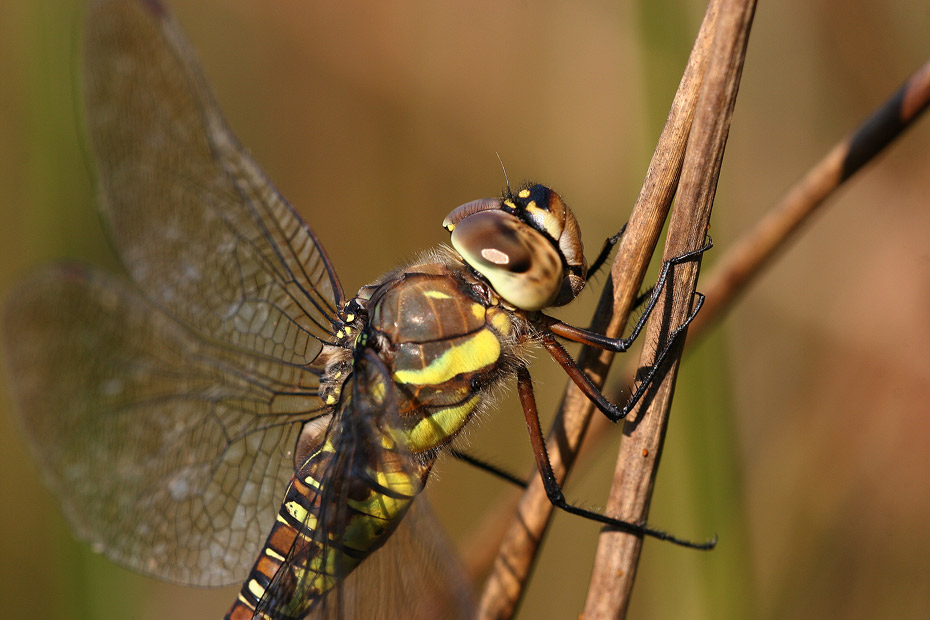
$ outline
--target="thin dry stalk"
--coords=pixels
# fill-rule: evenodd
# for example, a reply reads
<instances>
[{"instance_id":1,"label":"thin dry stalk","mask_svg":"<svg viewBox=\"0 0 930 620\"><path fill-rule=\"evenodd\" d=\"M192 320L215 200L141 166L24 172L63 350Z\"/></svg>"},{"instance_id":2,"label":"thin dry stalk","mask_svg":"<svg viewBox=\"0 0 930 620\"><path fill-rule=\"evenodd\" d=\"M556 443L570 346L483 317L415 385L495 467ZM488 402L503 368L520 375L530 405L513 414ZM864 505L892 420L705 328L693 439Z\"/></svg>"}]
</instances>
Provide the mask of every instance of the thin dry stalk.
<instances>
[{"instance_id":1,"label":"thin dry stalk","mask_svg":"<svg viewBox=\"0 0 930 620\"><path fill-rule=\"evenodd\" d=\"M733 307L743 293L767 265L793 241L813 215L820 212L828 199L863 167L875 159L896 139L917 121L930 104L930 60L928 60L859 127L841 140L795 184L781 198L753 228L747 232L718 259L713 270L700 287L707 299L700 313L688 328L688 344L700 338ZM596 419L588 434L589 447L592 452L597 452L596 443L615 430L612 425ZM630 362L622 371L619 385L630 385L639 362Z\"/></svg>"},{"instance_id":2,"label":"thin dry stalk","mask_svg":"<svg viewBox=\"0 0 930 620\"><path fill-rule=\"evenodd\" d=\"M719 261L705 286L707 301L701 313L689 328L689 340L722 317L754 278L797 235L801 228L835 190L871 161L918 119L930 101L930 60L928 60L878 109L855 131L842 139L790 189L754 228L733 245Z\"/></svg>"},{"instance_id":3,"label":"thin dry stalk","mask_svg":"<svg viewBox=\"0 0 930 620\"><path fill-rule=\"evenodd\" d=\"M706 330L729 311L742 293L761 271L799 232L803 223L810 219L833 193L914 123L930 102L930 61L928 61L860 127L832 148L829 153L795 184L759 224L747 233L718 260L714 270L701 287L707 296L707 301L687 333L689 342L706 334ZM466 563L474 580L485 574L498 546L504 538L507 522L497 515L510 513L513 500L508 496L495 508L488 511L493 517L483 522L469 538L474 543L466 545ZM589 439L596 441L608 432L616 432L615 426L595 419L596 428L592 428ZM631 363L623 374L630 378L619 383L629 385L637 363Z\"/></svg>"},{"instance_id":4,"label":"thin dry stalk","mask_svg":"<svg viewBox=\"0 0 930 620\"><path fill-rule=\"evenodd\" d=\"M614 338L621 334L653 253L677 186L684 153L715 29L720 0L712 0L709 7L648 171L641 192L613 264L611 285L605 288L591 327ZM478 617L485 620L510 618L515 612L553 510L539 478L534 478L521 499L515 515L508 528L482 594ZM574 460L593 411L592 403L574 386L569 386L554 422L547 446L553 469L560 482L564 480ZM601 351L583 350L577 362L598 386L602 385L613 356Z\"/></svg>"},{"instance_id":5,"label":"thin dry stalk","mask_svg":"<svg viewBox=\"0 0 930 620\"><path fill-rule=\"evenodd\" d=\"M755 6L754 0L727 0L721 7L718 28L686 153L676 206L671 219L664 254L665 261L701 247L710 225L710 215L739 84ZM629 431L621 445L606 512L639 522L646 522L666 428L677 372L681 347L653 392L653 396L626 419L625 432ZM601 536L583 616L588 620L625 618L640 556L643 538L606 530ZM640 364L646 368L654 362L658 344L666 342L670 329L684 322L691 312L700 262L696 261L676 267L673 281L668 285L648 324Z\"/></svg>"}]
</instances>

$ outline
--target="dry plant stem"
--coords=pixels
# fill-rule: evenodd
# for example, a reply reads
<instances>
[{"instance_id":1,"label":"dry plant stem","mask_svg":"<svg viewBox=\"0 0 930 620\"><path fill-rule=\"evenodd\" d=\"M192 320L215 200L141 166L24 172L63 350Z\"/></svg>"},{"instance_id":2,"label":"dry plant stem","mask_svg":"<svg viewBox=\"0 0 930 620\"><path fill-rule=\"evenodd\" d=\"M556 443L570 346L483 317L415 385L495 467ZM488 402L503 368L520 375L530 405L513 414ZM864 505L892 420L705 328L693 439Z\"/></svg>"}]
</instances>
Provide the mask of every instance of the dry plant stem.
<instances>
[{"instance_id":1,"label":"dry plant stem","mask_svg":"<svg viewBox=\"0 0 930 620\"><path fill-rule=\"evenodd\" d=\"M864 165L876 157L890 143L919 118L930 102L930 61L928 61L878 110L858 129L839 143L798 182L791 188L761 222L718 260L714 270L701 286L708 298L701 312L689 328L689 342L704 335L707 329L726 313L753 279L781 248L800 231L802 224L814 214L830 195ZM498 516L509 511L513 501L508 495L500 506L489 511L493 518L484 522L469 539L474 542L465 546L466 563L474 582L486 573L494 551L504 537L505 521ZM595 419L596 428L589 433L594 440L616 430L615 425ZM629 363L624 371L621 384L630 385L637 363Z\"/></svg>"},{"instance_id":2,"label":"dry plant stem","mask_svg":"<svg viewBox=\"0 0 930 620\"><path fill-rule=\"evenodd\" d=\"M876 156L916 120L927 107L930 100L930 61L928 61L860 127L842 140L798 182L792 187L761 221L723 256L704 287L707 299L701 312L689 328L689 339L695 337L724 314L748 284L788 243L834 191Z\"/></svg>"},{"instance_id":3,"label":"dry plant stem","mask_svg":"<svg viewBox=\"0 0 930 620\"><path fill-rule=\"evenodd\" d=\"M504 531L508 523L506 516L516 511L519 494L509 491L496 501L492 510L484 511L480 519L471 529L468 536L468 543L460 548L469 583L476 584L486 575L497 554L498 547L503 539ZM493 545L487 541L494 541Z\"/></svg>"},{"instance_id":4,"label":"dry plant stem","mask_svg":"<svg viewBox=\"0 0 930 620\"><path fill-rule=\"evenodd\" d=\"M688 344L696 341L738 301L740 295L768 263L794 239L811 216L820 211L827 199L859 170L878 155L917 120L930 104L930 61L927 61L917 72L858 128L838 143L794 185L754 228L746 233L717 260L714 269L699 287L706 295L706 302L688 330ZM591 450L596 451L596 443L615 430L612 425L595 419L588 435ZM625 363L619 385L630 385L639 362ZM620 395L607 394L609 399L616 400Z\"/></svg>"},{"instance_id":5,"label":"dry plant stem","mask_svg":"<svg viewBox=\"0 0 930 620\"><path fill-rule=\"evenodd\" d=\"M662 229L676 186L713 35L719 0L712 0L662 134L612 269L612 281L601 298L592 328L613 337L619 336L624 326ZM478 617L485 620L510 618L514 614L533 564L537 549L548 525L553 508L538 477L531 481L508 528L481 597ZM554 423L547 446L552 466L559 480L563 481L574 459L593 410L590 401L570 384ZM577 361L599 387L603 383L613 355L585 349ZM610 317L609 325L604 319L598 317Z\"/></svg>"},{"instance_id":6,"label":"dry plant stem","mask_svg":"<svg viewBox=\"0 0 930 620\"><path fill-rule=\"evenodd\" d=\"M664 256L665 260L699 248L704 243L742 69L755 6L754 0L726 0L722 5L711 55L685 157L675 210L671 218ZM631 430L622 442L607 507L607 514L621 515L630 520L646 522L677 374L677 355L647 401L627 418L626 427ZM635 577L643 538L606 530L601 535L583 616L588 620L599 620L625 617ZM680 265L649 322L640 366L647 367L653 362L657 346L666 341L668 332L683 322L691 311L700 261Z\"/></svg>"},{"instance_id":7,"label":"dry plant stem","mask_svg":"<svg viewBox=\"0 0 930 620\"><path fill-rule=\"evenodd\" d=\"M857 129L842 139L791 188L754 228L746 233L718 259L713 270L699 288L706 294L706 302L688 330L688 343L696 341L729 310L766 265L798 235L804 225L825 203L827 199L859 170L878 155L917 120L930 104L930 61L927 61L887 100ZM589 441L597 441L613 430L613 426L596 420L589 432ZM619 385L630 385L639 363L628 363L623 370Z\"/></svg>"}]
</instances>

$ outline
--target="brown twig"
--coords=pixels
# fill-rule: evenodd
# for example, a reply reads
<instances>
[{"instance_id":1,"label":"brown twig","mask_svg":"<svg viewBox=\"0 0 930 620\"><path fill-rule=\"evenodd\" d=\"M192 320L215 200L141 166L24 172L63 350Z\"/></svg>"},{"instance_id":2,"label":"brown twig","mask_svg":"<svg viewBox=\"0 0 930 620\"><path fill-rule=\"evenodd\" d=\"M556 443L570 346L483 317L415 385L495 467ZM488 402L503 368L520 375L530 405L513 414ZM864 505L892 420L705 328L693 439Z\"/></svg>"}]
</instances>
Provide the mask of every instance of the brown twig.
<instances>
[{"instance_id":1,"label":"brown twig","mask_svg":"<svg viewBox=\"0 0 930 620\"><path fill-rule=\"evenodd\" d=\"M664 254L665 261L701 247L710 224L710 215L739 84L755 6L755 0L726 0L720 7L719 22L686 153L675 209L671 219ZM654 397L633 412L624 426L629 432L622 442L606 511L633 521L646 522L677 374L678 356L674 356L655 391ZM583 617L589 620L620 618L625 616L636 574L643 538L606 530L601 535ZM646 368L654 363L658 344L666 342L670 328L682 324L691 312L700 261L676 266L674 281L666 286L661 300L649 322L640 363Z\"/></svg>"},{"instance_id":2,"label":"brown twig","mask_svg":"<svg viewBox=\"0 0 930 620\"><path fill-rule=\"evenodd\" d=\"M705 287L707 301L701 313L689 328L689 338L693 338L722 317L755 276L796 236L800 229L836 189L877 156L918 118L930 102L930 61L927 61L871 116L856 130L842 139L801 179L796 183L751 231L741 237L718 262Z\"/></svg>"},{"instance_id":3,"label":"brown twig","mask_svg":"<svg viewBox=\"0 0 930 620\"><path fill-rule=\"evenodd\" d=\"M689 132L706 65L720 0L712 0L706 15L648 171L638 199L613 265L611 282L599 301L592 328L613 337L619 336L623 329L653 253L677 185ZM515 516L509 526L482 595L478 617L485 620L510 618L517 607L541 540L551 518L552 508L539 479L535 477L522 497ZM565 395L547 445L552 465L558 479L563 482L573 462L593 409L590 401L571 385ZM577 361L598 387L602 385L613 356L601 351L584 350Z\"/></svg>"},{"instance_id":4,"label":"brown twig","mask_svg":"<svg viewBox=\"0 0 930 620\"><path fill-rule=\"evenodd\" d=\"M689 329L689 342L704 335L707 329L724 315L763 268L800 231L801 227L837 189L916 121L930 102L930 61L928 61L887 101L859 128L832 148L827 155L790 189L762 221L747 233L718 260L714 270L701 286L708 300ZM514 501L508 496L499 507L488 511L495 516L490 523L483 522L477 533L469 537L475 543L466 545L468 570L476 578L485 573L496 549L505 536L506 521L496 515L508 513ZM615 426L602 421L591 433L593 441L609 432L616 432ZM622 376L631 377L638 363L631 363ZM619 381L624 385L631 383L630 379Z\"/></svg>"},{"instance_id":5,"label":"brown twig","mask_svg":"<svg viewBox=\"0 0 930 620\"><path fill-rule=\"evenodd\" d=\"M797 235L814 214L818 213L832 195L869 162L874 160L897 138L916 122L930 104L930 60L928 60L860 126L841 140L797 182L793 185L754 227L748 231L720 257L700 288L706 294L706 303L688 329L688 344L700 338L735 305L741 295L763 270ZM593 453L597 450L594 444L616 429L611 425L596 419L588 437ZM639 363L630 361L622 371L619 385L630 385ZM616 402L619 395L609 395L611 402Z\"/></svg>"}]
</instances>

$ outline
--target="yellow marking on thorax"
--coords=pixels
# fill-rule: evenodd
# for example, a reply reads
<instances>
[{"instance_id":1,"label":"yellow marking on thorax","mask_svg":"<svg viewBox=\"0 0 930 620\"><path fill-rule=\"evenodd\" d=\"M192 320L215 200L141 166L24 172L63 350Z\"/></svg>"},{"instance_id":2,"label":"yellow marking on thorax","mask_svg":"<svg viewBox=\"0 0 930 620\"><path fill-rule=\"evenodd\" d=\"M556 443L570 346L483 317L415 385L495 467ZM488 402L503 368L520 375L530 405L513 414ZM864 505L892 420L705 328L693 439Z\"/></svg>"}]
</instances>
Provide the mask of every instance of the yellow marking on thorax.
<instances>
[{"instance_id":1,"label":"yellow marking on thorax","mask_svg":"<svg viewBox=\"0 0 930 620\"><path fill-rule=\"evenodd\" d=\"M314 450L307 458L305 462L319 458L322 453L326 452L331 453L335 453L335 447L333 444L331 435L327 433L325 441ZM315 488L319 488L319 483L314 479L309 476L303 480L307 484Z\"/></svg>"},{"instance_id":2,"label":"yellow marking on thorax","mask_svg":"<svg viewBox=\"0 0 930 620\"><path fill-rule=\"evenodd\" d=\"M381 436L381 444L384 449L389 450L394 450L397 444L393 437L390 436L390 434L382 433Z\"/></svg>"},{"instance_id":3,"label":"yellow marking on thorax","mask_svg":"<svg viewBox=\"0 0 930 620\"><path fill-rule=\"evenodd\" d=\"M481 396L477 394L460 405L441 408L431 415L419 421L413 428L406 432L406 445L411 452L418 453L438 447L444 444L455 434L460 430L481 400Z\"/></svg>"},{"instance_id":4,"label":"yellow marking on thorax","mask_svg":"<svg viewBox=\"0 0 930 620\"><path fill-rule=\"evenodd\" d=\"M347 503L353 508L360 512L379 519L392 520L410 499L401 498L395 499L372 490L370 495L362 500L347 499ZM389 489L408 498L416 496L422 488L418 477L404 471L392 470L390 471L377 471L373 472L375 480L379 486Z\"/></svg>"},{"instance_id":5,"label":"yellow marking on thorax","mask_svg":"<svg viewBox=\"0 0 930 620\"><path fill-rule=\"evenodd\" d=\"M436 299L448 299L452 297L445 292L434 290L428 290L424 292L425 297Z\"/></svg>"},{"instance_id":6,"label":"yellow marking on thorax","mask_svg":"<svg viewBox=\"0 0 930 620\"><path fill-rule=\"evenodd\" d=\"M488 310L488 314L492 327L501 335L505 336L510 334L512 327L512 323L508 314L499 308L494 307Z\"/></svg>"},{"instance_id":7,"label":"yellow marking on thorax","mask_svg":"<svg viewBox=\"0 0 930 620\"><path fill-rule=\"evenodd\" d=\"M400 383L412 385L440 385L460 373L476 371L492 364L498 360L501 350L500 343L497 338L490 330L484 329L458 344L454 345L424 368L419 370L395 370L394 379Z\"/></svg>"},{"instance_id":8,"label":"yellow marking on thorax","mask_svg":"<svg viewBox=\"0 0 930 620\"><path fill-rule=\"evenodd\" d=\"M286 561L286 558L269 547L265 547L264 553L270 557L282 563Z\"/></svg>"}]
</instances>

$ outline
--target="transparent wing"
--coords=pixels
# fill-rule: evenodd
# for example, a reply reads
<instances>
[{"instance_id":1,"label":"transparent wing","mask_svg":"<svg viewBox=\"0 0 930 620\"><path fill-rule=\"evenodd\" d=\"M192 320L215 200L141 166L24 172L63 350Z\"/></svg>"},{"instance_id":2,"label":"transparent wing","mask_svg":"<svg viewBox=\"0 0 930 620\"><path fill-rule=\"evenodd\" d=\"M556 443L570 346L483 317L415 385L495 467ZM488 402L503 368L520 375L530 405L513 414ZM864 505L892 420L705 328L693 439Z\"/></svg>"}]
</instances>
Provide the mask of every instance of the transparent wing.
<instances>
[{"instance_id":1,"label":"transparent wing","mask_svg":"<svg viewBox=\"0 0 930 620\"><path fill-rule=\"evenodd\" d=\"M13 292L6 310L4 325L7 361L23 424L46 480L78 534L110 558L137 571L188 584L219 585L240 581L256 557L294 468L294 448L301 421L327 412L317 395L318 371L206 339L156 308L121 279L79 266L60 266L46 270Z\"/></svg>"},{"instance_id":2,"label":"transparent wing","mask_svg":"<svg viewBox=\"0 0 930 620\"><path fill-rule=\"evenodd\" d=\"M353 376L344 384L344 405L326 432L334 447L333 457L324 471L312 475L320 483L310 503L319 509L307 519L312 522L312 540L298 537L259 604L255 617L275 616L284 609L295 616L309 611L309 620L384 619L404 618L413 620L473 618L470 586L457 556L420 492L433 462L431 457L416 457L404 449L393 430L401 427L393 381L386 366L369 351L355 360ZM399 521L388 522L373 518L371 528L385 531L386 540L352 572L340 578L335 588L308 609L309 602L295 607L301 611L294 615L289 604L304 587L303 578L315 579L314 571L289 570L288 566L324 565L325 549L359 549L357 536L362 528L348 525L361 515L359 503L375 488L385 497L414 500L399 515ZM387 480L395 480L395 484L386 488ZM290 575L303 575L294 582Z\"/></svg>"},{"instance_id":3,"label":"transparent wing","mask_svg":"<svg viewBox=\"0 0 930 620\"><path fill-rule=\"evenodd\" d=\"M317 394L324 343L332 341L332 319L345 298L328 259L313 235L256 166L226 126L176 24L157 0L93 0L87 18L85 95L89 134L98 168L102 212L117 251L136 285L73 265L50 269L13 293L4 324L8 361L23 423L44 474L78 533L109 557L136 570L180 582L205 585L233 583L246 574L293 471L293 451L300 423L327 412Z\"/></svg>"},{"instance_id":4,"label":"transparent wing","mask_svg":"<svg viewBox=\"0 0 930 620\"><path fill-rule=\"evenodd\" d=\"M342 587L342 597L345 603L343 618L374 620L392 620L398 618L409 620L474 620L476 611L471 585L457 550L434 515L426 497L420 495L387 543L347 578ZM330 605L311 613L307 620L343 620Z\"/></svg>"},{"instance_id":5,"label":"transparent wing","mask_svg":"<svg viewBox=\"0 0 930 620\"><path fill-rule=\"evenodd\" d=\"M157 0L95 0L88 13L85 58L85 95L89 134L97 164L102 210L116 249L142 293L173 316L211 337L290 362L309 363L319 354L323 342L331 341L331 319L345 297L322 246L239 144L226 125L178 26Z\"/></svg>"}]
</instances>

